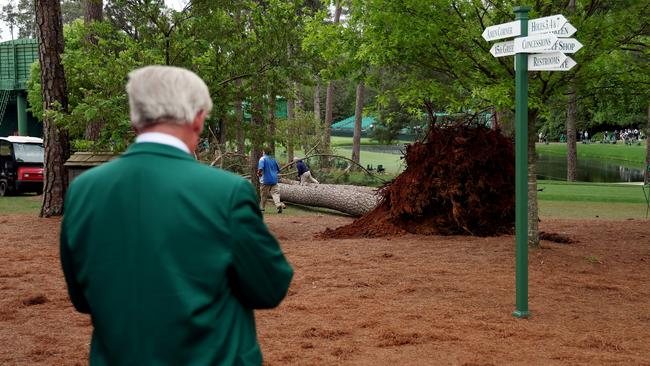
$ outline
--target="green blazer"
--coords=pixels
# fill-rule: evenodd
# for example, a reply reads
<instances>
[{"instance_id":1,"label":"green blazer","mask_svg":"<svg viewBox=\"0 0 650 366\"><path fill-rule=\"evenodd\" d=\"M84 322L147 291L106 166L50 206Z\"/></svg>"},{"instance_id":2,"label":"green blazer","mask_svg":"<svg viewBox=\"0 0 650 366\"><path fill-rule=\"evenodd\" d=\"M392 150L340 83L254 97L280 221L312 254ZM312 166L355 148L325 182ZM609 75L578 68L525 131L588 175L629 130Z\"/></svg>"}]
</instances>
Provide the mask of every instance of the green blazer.
<instances>
[{"instance_id":1,"label":"green blazer","mask_svg":"<svg viewBox=\"0 0 650 366\"><path fill-rule=\"evenodd\" d=\"M94 328L90 352L90 365L262 365L262 355L257 341L253 309L274 308L286 295L293 273L276 240L263 222L252 184L238 176L197 162L189 154L170 146L153 143L135 143L122 156L113 161L87 171L74 180L67 193L61 233L61 261L71 301L78 311L90 314Z\"/></svg>"}]
</instances>

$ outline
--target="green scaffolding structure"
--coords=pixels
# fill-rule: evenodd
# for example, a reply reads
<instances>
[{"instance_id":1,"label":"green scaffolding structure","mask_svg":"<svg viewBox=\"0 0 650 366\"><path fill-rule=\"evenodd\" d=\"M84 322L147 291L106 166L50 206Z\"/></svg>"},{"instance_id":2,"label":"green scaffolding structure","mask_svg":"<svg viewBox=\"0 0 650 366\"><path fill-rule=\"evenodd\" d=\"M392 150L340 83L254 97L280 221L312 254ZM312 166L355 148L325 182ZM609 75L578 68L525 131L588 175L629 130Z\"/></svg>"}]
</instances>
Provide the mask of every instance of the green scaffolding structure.
<instances>
[{"instance_id":1,"label":"green scaffolding structure","mask_svg":"<svg viewBox=\"0 0 650 366\"><path fill-rule=\"evenodd\" d=\"M20 39L0 43L0 136L18 134L24 136L28 135L41 136L42 132L40 127L33 117L28 119L26 92L31 66L34 62L38 61L38 44L36 39Z\"/></svg>"}]
</instances>

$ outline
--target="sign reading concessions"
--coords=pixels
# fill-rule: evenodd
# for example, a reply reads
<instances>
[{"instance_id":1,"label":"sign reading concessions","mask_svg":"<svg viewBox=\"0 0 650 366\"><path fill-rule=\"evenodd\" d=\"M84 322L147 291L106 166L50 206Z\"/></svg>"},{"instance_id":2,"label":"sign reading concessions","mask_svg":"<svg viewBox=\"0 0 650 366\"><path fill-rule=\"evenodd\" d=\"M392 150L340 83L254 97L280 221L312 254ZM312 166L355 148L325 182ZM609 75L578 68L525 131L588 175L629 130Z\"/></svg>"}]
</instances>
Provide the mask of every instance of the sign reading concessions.
<instances>
[{"instance_id":1,"label":"sign reading concessions","mask_svg":"<svg viewBox=\"0 0 650 366\"><path fill-rule=\"evenodd\" d=\"M559 37L571 37L577 30L574 26L567 22L560 30L551 32L552 33Z\"/></svg>"},{"instance_id":2,"label":"sign reading concessions","mask_svg":"<svg viewBox=\"0 0 650 366\"><path fill-rule=\"evenodd\" d=\"M505 42L496 43L491 47L490 52L494 57L497 57L510 56L515 54L514 49L514 41L507 41Z\"/></svg>"},{"instance_id":3,"label":"sign reading concessions","mask_svg":"<svg viewBox=\"0 0 650 366\"><path fill-rule=\"evenodd\" d=\"M567 58L567 56L560 52L554 53L532 54L528 55L528 71L556 71L560 68Z\"/></svg>"},{"instance_id":4,"label":"sign reading concessions","mask_svg":"<svg viewBox=\"0 0 650 366\"><path fill-rule=\"evenodd\" d=\"M558 38L558 40L553 47L549 50L572 54L575 53L584 46L577 40L573 38Z\"/></svg>"},{"instance_id":5,"label":"sign reading concessions","mask_svg":"<svg viewBox=\"0 0 650 366\"><path fill-rule=\"evenodd\" d=\"M519 21L515 21L492 26L486 28L482 34L483 38L487 41L491 41L506 38L515 37L521 35L521 26Z\"/></svg>"},{"instance_id":6,"label":"sign reading concessions","mask_svg":"<svg viewBox=\"0 0 650 366\"><path fill-rule=\"evenodd\" d=\"M532 19L528 21L528 35L542 34L551 32L560 31L567 22L567 19L563 15L559 14L557 15L549 16L541 18L536 19Z\"/></svg>"},{"instance_id":7,"label":"sign reading concessions","mask_svg":"<svg viewBox=\"0 0 650 366\"><path fill-rule=\"evenodd\" d=\"M542 34L526 37L516 38L514 41L514 53L531 53L544 52L555 46L555 44L558 40L557 36L550 34Z\"/></svg>"}]
</instances>

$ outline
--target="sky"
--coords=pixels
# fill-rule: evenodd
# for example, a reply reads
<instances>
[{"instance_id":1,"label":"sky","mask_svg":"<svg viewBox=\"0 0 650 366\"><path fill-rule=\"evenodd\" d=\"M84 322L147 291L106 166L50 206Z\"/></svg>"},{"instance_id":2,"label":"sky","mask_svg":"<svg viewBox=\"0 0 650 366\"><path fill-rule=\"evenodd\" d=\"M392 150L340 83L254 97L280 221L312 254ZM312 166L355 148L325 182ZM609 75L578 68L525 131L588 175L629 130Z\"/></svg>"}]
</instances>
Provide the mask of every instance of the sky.
<instances>
[{"instance_id":1,"label":"sky","mask_svg":"<svg viewBox=\"0 0 650 366\"><path fill-rule=\"evenodd\" d=\"M8 25L4 21L0 21L0 42L11 40L11 36ZM177 10L182 9L186 5L189 0L165 0L167 5ZM10 0L0 0L0 8L4 6L10 2ZM17 34L17 30L15 30L14 33ZM17 1L14 2L17 3Z\"/></svg>"}]
</instances>

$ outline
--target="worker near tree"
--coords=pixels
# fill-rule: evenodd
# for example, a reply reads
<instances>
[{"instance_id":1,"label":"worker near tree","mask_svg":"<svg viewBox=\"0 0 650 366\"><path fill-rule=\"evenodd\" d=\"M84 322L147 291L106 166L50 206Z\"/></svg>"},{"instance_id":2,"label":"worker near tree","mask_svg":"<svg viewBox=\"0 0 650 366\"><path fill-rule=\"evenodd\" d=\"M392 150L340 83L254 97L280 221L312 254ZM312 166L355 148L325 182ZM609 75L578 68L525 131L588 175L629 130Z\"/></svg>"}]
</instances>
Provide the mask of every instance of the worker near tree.
<instances>
[{"instance_id":1,"label":"worker near tree","mask_svg":"<svg viewBox=\"0 0 650 366\"><path fill-rule=\"evenodd\" d=\"M90 348L90 365L262 365L262 355L257 341L253 309L276 307L285 296L293 273L278 244L262 220L253 186L241 177L197 162L192 155L212 105L207 86L197 75L185 69L163 66L149 66L130 72L127 87L132 125L137 135L136 140L121 157L88 171L74 180L67 193L61 233L61 260L70 298L77 311L90 314L94 328Z\"/></svg>"},{"instance_id":2,"label":"worker near tree","mask_svg":"<svg viewBox=\"0 0 650 366\"><path fill-rule=\"evenodd\" d=\"M263 150L263 155L258 162L258 169L257 173L260 179L261 189L260 196L260 207L263 212L265 210L266 202L268 195L271 194L273 200L278 213L282 213L282 210L287 206L281 202L279 190L277 185L278 183L278 175L280 171L280 168L277 162L272 156L272 149L266 146Z\"/></svg>"},{"instance_id":3,"label":"worker near tree","mask_svg":"<svg viewBox=\"0 0 650 366\"><path fill-rule=\"evenodd\" d=\"M294 157L294 162L296 162L297 173L300 181L300 185L310 185L311 183L320 184L312 175L309 167L303 160L298 158L299 157Z\"/></svg>"}]
</instances>

